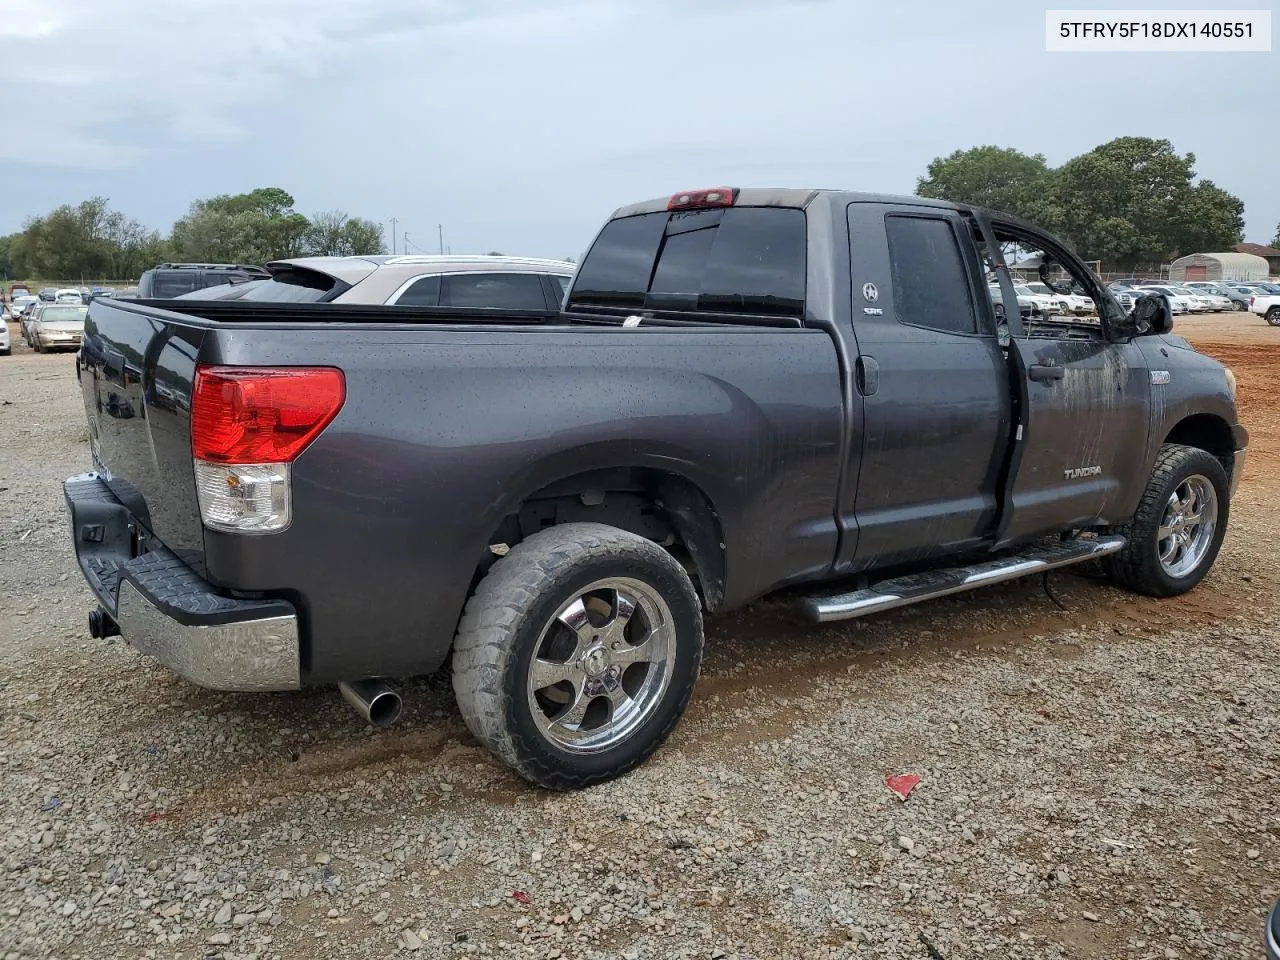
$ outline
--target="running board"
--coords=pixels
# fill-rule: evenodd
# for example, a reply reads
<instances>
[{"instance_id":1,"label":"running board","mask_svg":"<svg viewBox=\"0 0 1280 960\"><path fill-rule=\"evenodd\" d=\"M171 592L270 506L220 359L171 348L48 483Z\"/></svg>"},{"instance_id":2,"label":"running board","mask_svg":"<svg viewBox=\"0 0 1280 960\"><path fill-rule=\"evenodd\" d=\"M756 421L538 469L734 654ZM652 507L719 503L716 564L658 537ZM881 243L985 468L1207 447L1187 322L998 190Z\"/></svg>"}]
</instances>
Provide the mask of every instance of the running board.
<instances>
[{"instance_id":1,"label":"running board","mask_svg":"<svg viewBox=\"0 0 1280 960\"><path fill-rule=\"evenodd\" d=\"M879 581L869 587L835 595L807 597L802 602L802 609L807 618L816 624L855 618L1083 562L1119 552L1126 545L1125 537L1108 536L1095 539L1080 539L1035 546L1017 555L961 567L940 569Z\"/></svg>"}]
</instances>

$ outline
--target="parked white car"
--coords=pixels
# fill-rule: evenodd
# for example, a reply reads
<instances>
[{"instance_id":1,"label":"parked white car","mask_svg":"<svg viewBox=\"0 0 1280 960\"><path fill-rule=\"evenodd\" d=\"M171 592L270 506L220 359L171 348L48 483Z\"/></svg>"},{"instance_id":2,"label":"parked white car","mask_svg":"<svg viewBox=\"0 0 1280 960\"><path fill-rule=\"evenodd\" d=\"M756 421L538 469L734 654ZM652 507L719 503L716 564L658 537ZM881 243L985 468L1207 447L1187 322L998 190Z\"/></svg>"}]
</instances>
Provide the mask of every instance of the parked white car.
<instances>
[{"instance_id":1,"label":"parked white car","mask_svg":"<svg viewBox=\"0 0 1280 960\"><path fill-rule=\"evenodd\" d=\"M10 318L16 321L20 319L24 311L28 304L39 302L37 295L20 295L13 298L9 306L9 312Z\"/></svg>"},{"instance_id":2,"label":"parked white car","mask_svg":"<svg viewBox=\"0 0 1280 960\"><path fill-rule=\"evenodd\" d=\"M1072 313L1095 313L1095 304L1091 298L1073 293L1059 293L1053 290L1045 284L1040 282L1030 282L1026 284L1037 295L1048 296L1066 304Z\"/></svg>"},{"instance_id":3,"label":"parked white car","mask_svg":"<svg viewBox=\"0 0 1280 960\"><path fill-rule=\"evenodd\" d=\"M1233 284L1213 281L1189 281L1181 284L1200 293L1225 299L1229 305L1223 309L1236 310L1247 310L1247 295L1238 291Z\"/></svg>"},{"instance_id":4,"label":"parked white car","mask_svg":"<svg viewBox=\"0 0 1280 960\"><path fill-rule=\"evenodd\" d=\"M1041 309L1033 297L1021 294L1018 294L1017 298L1020 310L1031 310L1038 311ZM988 288L993 304L1001 304L1003 300L1003 294L1001 289L998 284L989 284ZM1015 285L1015 292L1017 289L1017 285Z\"/></svg>"},{"instance_id":5,"label":"parked white car","mask_svg":"<svg viewBox=\"0 0 1280 960\"><path fill-rule=\"evenodd\" d=\"M5 322L0 322L0 355L6 356L10 354L11 350L11 341L7 323Z\"/></svg>"},{"instance_id":6,"label":"parked white car","mask_svg":"<svg viewBox=\"0 0 1280 960\"><path fill-rule=\"evenodd\" d=\"M1209 295L1201 291L1178 284L1172 284L1168 286L1176 295L1187 297L1192 312L1210 312L1217 309Z\"/></svg>"},{"instance_id":7,"label":"parked white car","mask_svg":"<svg viewBox=\"0 0 1280 960\"><path fill-rule=\"evenodd\" d=\"M1190 300L1187 296L1176 294L1172 287L1151 285L1132 288L1138 293L1147 294L1162 294L1168 298L1173 314L1187 314L1191 312L1191 305Z\"/></svg>"},{"instance_id":8,"label":"parked white car","mask_svg":"<svg viewBox=\"0 0 1280 960\"><path fill-rule=\"evenodd\" d=\"M1231 299L1216 292L1196 287L1191 287L1192 292L1205 299L1209 302L1209 309L1214 312L1223 312L1235 310L1235 305Z\"/></svg>"},{"instance_id":9,"label":"parked white car","mask_svg":"<svg viewBox=\"0 0 1280 960\"><path fill-rule=\"evenodd\" d=\"M1072 309L1066 298L1062 295L1052 293L1046 294L1036 292L1030 284L1021 283L1015 285L1015 291L1020 298L1027 297L1037 304L1041 311L1049 315L1071 313Z\"/></svg>"},{"instance_id":10,"label":"parked white car","mask_svg":"<svg viewBox=\"0 0 1280 960\"><path fill-rule=\"evenodd\" d=\"M1266 294L1260 292L1250 298L1249 310L1253 313L1264 317L1269 325L1280 327L1280 295Z\"/></svg>"},{"instance_id":11,"label":"parked white car","mask_svg":"<svg viewBox=\"0 0 1280 960\"><path fill-rule=\"evenodd\" d=\"M84 301L80 291L74 288L58 289L55 293L54 301L56 304L69 305L83 305Z\"/></svg>"}]
</instances>

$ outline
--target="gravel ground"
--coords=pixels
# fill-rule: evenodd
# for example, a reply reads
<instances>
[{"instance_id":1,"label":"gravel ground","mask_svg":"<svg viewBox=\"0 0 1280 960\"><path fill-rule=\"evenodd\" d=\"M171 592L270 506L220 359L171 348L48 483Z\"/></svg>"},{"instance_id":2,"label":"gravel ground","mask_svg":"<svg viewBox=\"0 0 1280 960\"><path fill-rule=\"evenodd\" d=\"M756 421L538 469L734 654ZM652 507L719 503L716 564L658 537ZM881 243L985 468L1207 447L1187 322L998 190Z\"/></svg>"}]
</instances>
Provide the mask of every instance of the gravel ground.
<instances>
[{"instance_id":1,"label":"gravel ground","mask_svg":"<svg viewBox=\"0 0 1280 960\"><path fill-rule=\"evenodd\" d=\"M1238 499L1227 549L1210 580L1188 597L1159 604L1108 588L1085 572L1054 577L1061 611L1034 580L820 630L795 626L779 599L710 622L704 676L677 734L646 766L620 781L567 796L533 790L498 766L464 731L443 675L406 683L406 720L389 732L365 729L331 689L284 695L225 695L190 687L119 641L91 641L83 624L91 599L74 568L58 480L88 467L86 435L70 357L33 355L18 346L0 370L0 957L296 958L489 956L555 958L789 957L1258 958L1264 908L1279 892L1280 631L1275 627L1277 486L1269 471L1253 469ZM1266 370L1280 352L1270 341L1234 356L1247 424L1259 419L1253 463L1272 464L1275 421ZM906 772L923 778L905 802L886 787L885 777Z\"/></svg>"}]
</instances>

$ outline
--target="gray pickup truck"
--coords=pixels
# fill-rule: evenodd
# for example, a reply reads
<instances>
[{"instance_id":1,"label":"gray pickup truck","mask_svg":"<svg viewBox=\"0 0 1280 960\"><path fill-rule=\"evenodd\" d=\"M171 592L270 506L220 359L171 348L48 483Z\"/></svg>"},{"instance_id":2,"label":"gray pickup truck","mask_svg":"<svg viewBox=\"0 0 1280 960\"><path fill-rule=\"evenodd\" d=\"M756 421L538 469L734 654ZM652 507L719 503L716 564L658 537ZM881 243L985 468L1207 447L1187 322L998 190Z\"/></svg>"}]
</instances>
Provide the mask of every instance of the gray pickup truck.
<instances>
[{"instance_id":1,"label":"gray pickup truck","mask_svg":"<svg viewBox=\"0 0 1280 960\"><path fill-rule=\"evenodd\" d=\"M1142 297L1128 314L1076 255L1035 227L997 214L928 200L830 191L725 189L687 192L617 210L591 244L558 312L341 305L342 279L289 272L270 281L325 287L317 303L94 300L78 360L95 471L65 481L79 566L100 603L89 618L95 636L118 634L197 684L242 692L335 683L373 724L394 720L400 700L386 680L435 671L449 660L460 711L475 736L530 781L560 789L600 782L640 764L669 734L689 700L702 656L703 618L789 586L804 616L825 624L1094 559L1117 582L1146 595L1169 598L1195 587L1217 558L1247 448L1230 371L1174 335L1167 300ZM1044 282L1093 298L1097 317L1054 317L1020 310L1005 256L1038 253Z\"/></svg>"}]
</instances>

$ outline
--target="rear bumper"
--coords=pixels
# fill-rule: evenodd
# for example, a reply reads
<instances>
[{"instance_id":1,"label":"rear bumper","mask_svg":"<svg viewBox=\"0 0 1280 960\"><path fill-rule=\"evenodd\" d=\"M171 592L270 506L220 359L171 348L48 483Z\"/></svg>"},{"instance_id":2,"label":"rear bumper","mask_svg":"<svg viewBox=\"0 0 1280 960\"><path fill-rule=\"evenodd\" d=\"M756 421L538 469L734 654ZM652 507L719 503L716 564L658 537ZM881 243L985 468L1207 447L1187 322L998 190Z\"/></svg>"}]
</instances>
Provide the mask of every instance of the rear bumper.
<instances>
[{"instance_id":1,"label":"rear bumper","mask_svg":"<svg viewBox=\"0 0 1280 960\"><path fill-rule=\"evenodd\" d=\"M116 622L126 640L193 683L212 689L232 691L268 691L297 689L302 681L297 610L282 600L246 600L221 595L171 551L152 540L147 544L143 527L96 473L71 477L64 483L78 565L97 599ZM139 530L144 534L145 552L135 556Z\"/></svg>"}]
</instances>

